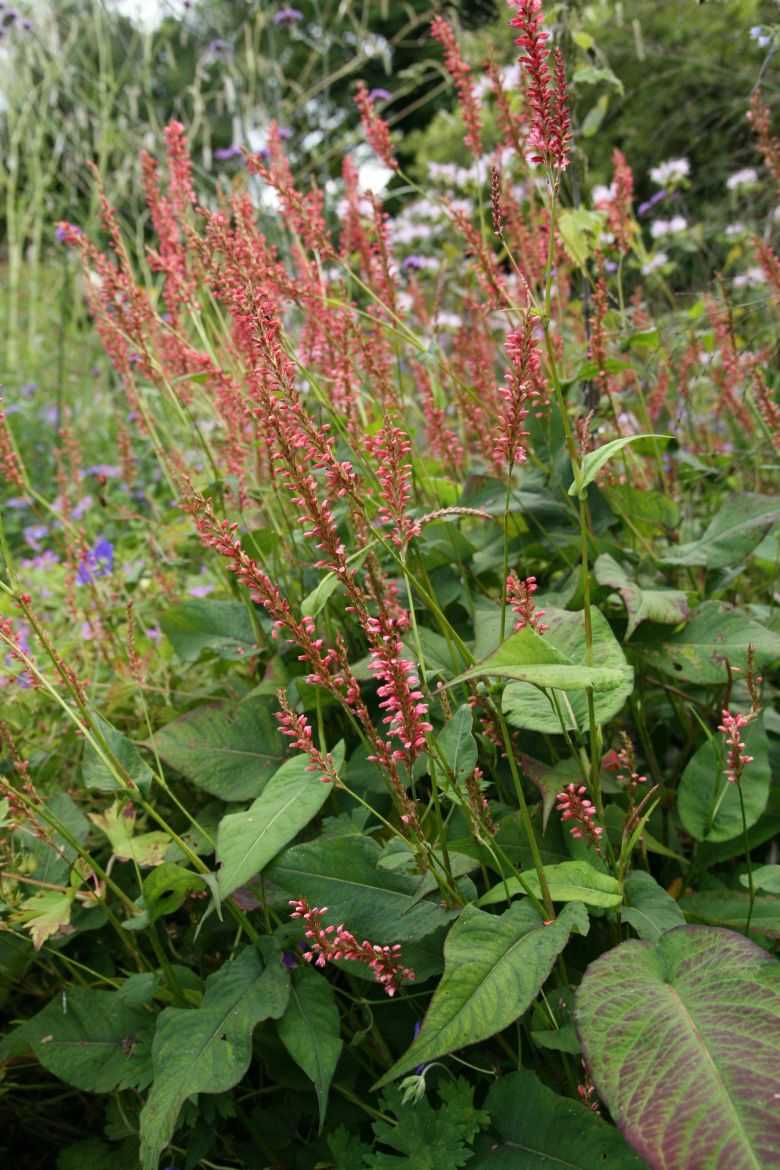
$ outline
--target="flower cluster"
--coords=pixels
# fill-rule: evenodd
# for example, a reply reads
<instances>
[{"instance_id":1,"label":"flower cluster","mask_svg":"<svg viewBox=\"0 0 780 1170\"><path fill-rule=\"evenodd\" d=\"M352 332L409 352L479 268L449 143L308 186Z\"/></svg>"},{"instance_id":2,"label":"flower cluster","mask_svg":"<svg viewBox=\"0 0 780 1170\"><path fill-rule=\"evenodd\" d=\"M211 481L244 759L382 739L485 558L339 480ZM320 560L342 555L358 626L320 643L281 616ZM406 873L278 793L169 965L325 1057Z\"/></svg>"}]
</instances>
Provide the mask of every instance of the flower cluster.
<instances>
[{"instance_id":1,"label":"flower cluster","mask_svg":"<svg viewBox=\"0 0 780 1170\"><path fill-rule=\"evenodd\" d=\"M596 852L600 853L600 839L604 832L603 827L596 824L596 807L587 797L587 790L585 786L571 783L556 795L556 808L564 822L571 822L570 829L571 836L576 839L587 839L594 845Z\"/></svg>"},{"instance_id":2,"label":"flower cluster","mask_svg":"<svg viewBox=\"0 0 780 1170\"><path fill-rule=\"evenodd\" d=\"M500 389L501 409L493 447L493 459L497 468L511 467L525 462L527 454L526 444L529 434L524 425L532 407L541 400L543 392L541 372L541 358L535 334L535 320L528 313L521 323L508 334L506 341L506 351L511 363L504 384Z\"/></svg>"},{"instance_id":3,"label":"flower cluster","mask_svg":"<svg viewBox=\"0 0 780 1170\"><path fill-rule=\"evenodd\" d=\"M396 760L411 763L424 748L427 734L434 729L427 718L428 708L422 693L415 664L403 656L403 644L392 623L368 618L368 632L373 644L369 668L374 677L382 681L378 691L381 709L387 712L384 721L391 734L401 740L403 751L397 749L393 754Z\"/></svg>"},{"instance_id":4,"label":"flower cluster","mask_svg":"<svg viewBox=\"0 0 780 1170\"><path fill-rule=\"evenodd\" d=\"M638 773L636 766L635 749L630 737L625 732L621 734L622 746L617 750L613 750L606 755L602 761L602 765L605 770L615 772L617 780L626 787L630 799L633 800L639 786L647 782L647 776Z\"/></svg>"},{"instance_id":5,"label":"flower cluster","mask_svg":"<svg viewBox=\"0 0 780 1170\"><path fill-rule=\"evenodd\" d=\"M465 143L477 159L482 154L481 130L478 104L469 66L462 57L451 24L441 16L437 15L432 21L431 32L433 36L445 49L445 64L457 88L464 123L466 127Z\"/></svg>"},{"instance_id":6,"label":"flower cluster","mask_svg":"<svg viewBox=\"0 0 780 1170\"><path fill-rule=\"evenodd\" d=\"M388 125L376 111L365 84L361 80L358 84L355 96L355 101L359 111L364 132L367 140L381 161L391 170L398 170L398 164L394 154Z\"/></svg>"},{"instance_id":7,"label":"flower cluster","mask_svg":"<svg viewBox=\"0 0 780 1170\"><path fill-rule=\"evenodd\" d=\"M339 784L338 772L331 753L327 752L323 753L314 744L312 728L304 714L296 715L290 706L285 691L281 689L277 695L281 710L275 714L282 735L290 739L292 745L311 759L306 771L317 772L322 782Z\"/></svg>"},{"instance_id":8,"label":"flower cluster","mask_svg":"<svg viewBox=\"0 0 780 1170\"><path fill-rule=\"evenodd\" d=\"M302 920L305 926L305 935L310 947L305 956L306 960L322 968L330 961L347 960L362 963L373 972L375 981L380 984L389 997L394 997L404 981L414 981L416 972L402 965L400 944L382 946L363 939L362 943L343 925L323 925L327 907L309 907L305 899L290 900L292 918Z\"/></svg>"},{"instance_id":9,"label":"flower cluster","mask_svg":"<svg viewBox=\"0 0 780 1170\"><path fill-rule=\"evenodd\" d=\"M541 621L545 611L536 609L533 598L538 588L537 580L533 575L521 580L515 573L510 573L507 578L506 585L506 593L507 601L517 616L514 627L517 632L528 626L542 635L549 627Z\"/></svg>"},{"instance_id":10,"label":"flower cluster","mask_svg":"<svg viewBox=\"0 0 780 1170\"><path fill-rule=\"evenodd\" d=\"M724 709L721 716L722 722L717 729L723 734L727 751L727 763L725 772L729 782L735 784L740 784L743 769L753 761L753 757L745 753L745 744L742 738L742 732L752 721L754 717L753 713L746 715L732 713Z\"/></svg>"},{"instance_id":11,"label":"flower cluster","mask_svg":"<svg viewBox=\"0 0 780 1170\"><path fill-rule=\"evenodd\" d=\"M567 167L571 137L570 117L564 66L560 50L554 51L552 71L547 43L550 34L543 27L542 0L510 0L517 13L509 23L520 32L515 42L524 52L520 60L527 78L527 98L531 111L531 119L528 137L529 161L561 171Z\"/></svg>"}]
</instances>

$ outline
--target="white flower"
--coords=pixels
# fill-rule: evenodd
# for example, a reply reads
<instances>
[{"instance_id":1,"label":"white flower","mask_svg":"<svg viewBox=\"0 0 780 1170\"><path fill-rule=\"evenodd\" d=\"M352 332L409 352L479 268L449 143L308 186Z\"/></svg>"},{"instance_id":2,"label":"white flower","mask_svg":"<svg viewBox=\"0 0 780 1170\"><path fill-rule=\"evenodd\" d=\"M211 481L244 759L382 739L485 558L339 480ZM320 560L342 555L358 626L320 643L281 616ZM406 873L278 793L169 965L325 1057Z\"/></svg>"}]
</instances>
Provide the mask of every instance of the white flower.
<instances>
[{"instance_id":1,"label":"white flower","mask_svg":"<svg viewBox=\"0 0 780 1170\"><path fill-rule=\"evenodd\" d=\"M607 204L613 201L615 194L615 187L614 183L607 186L601 185L597 185L593 188L592 195L592 200L594 207L598 207L603 204Z\"/></svg>"},{"instance_id":2,"label":"white flower","mask_svg":"<svg viewBox=\"0 0 780 1170\"><path fill-rule=\"evenodd\" d=\"M668 220L661 219L652 221L650 225L650 232L653 239L658 239L685 231L688 225L686 219L680 215L676 215Z\"/></svg>"},{"instance_id":3,"label":"white flower","mask_svg":"<svg viewBox=\"0 0 780 1170\"><path fill-rule=\"evenodd\" d=\"M727 239L735 239L744 235L747 230L744 224L740 222L734 222L726 226L724 233Z\"/></svg>"},{"instance_id":4,"label":"white flower","mask_svg":"<svg viewBox=\"0 0 780 1170\"><path fill-rule=\"evenodd\" d=\"M647 263L642 266L642 274L648 275L662 268L669 260L668 254L659 249Z\"/></svg>"},{"instance_id":5,"label":"white flower","mask_svg":"<svg viewBox=\"0 0 780 1170\"><path fill-rule=\"evenodd\" d=\"M760 267L755 266L748 269L744 272L735 276L732 283L735 289L739 289L759 286L766 283L766 277L763 271Z\"/></svg>"},{"instance_id":6,"label":"white flower","mask_svg":"<svg viewBox=\"0 0 780 1170\"><path fill-rule=\"evenodd\" d=\"M668 222L668 234L676 234L685 231L688 226L687 220L682 215L674 215Z\"/></svg>"},{"instance_id":7,"label":"white flower","mask_svg":"<svg viewBox=\"0 0 780 1170\"><path fill-rule=\"evenodd\" d=\"M675 185L690 174L690 165L688 160L684 158L668 160L651 169L650 174L652 181L661 187Z\"/></svg>"},{"instance_id":8,"label":"white flower","mask_svg":"<svg viewBox=\"0 0 780 1170\"><path fill-rule=\"evenodd\" d=\"M748 167L740 170L731 175L726 181L727 190L734 191L742 187L752 186L758 182L758 172L753 168Z\"/></svg>"},{"instance_id":9,"label":"white flower","mask_svg":"<svg viewBox=\"0 0 780 1170\"><path fill-rule=\"evenodd\" d=\"M437 328L451 328L458 329L462 324L462 318L456 314L445 310L440 310L435 317L434 324Z\"/></svg>"},{"instance_id":10,"label":"white flower","mask_svg":"<svg viewBox=\"0 0 780 1170\"><path fill-rule=\"evenodd\" d=\"M756 42L759 47L766 47L771 42L772 38L771 34L761 25L750 27L749 33L750 37Z\"/></svg>"}]
</instances>

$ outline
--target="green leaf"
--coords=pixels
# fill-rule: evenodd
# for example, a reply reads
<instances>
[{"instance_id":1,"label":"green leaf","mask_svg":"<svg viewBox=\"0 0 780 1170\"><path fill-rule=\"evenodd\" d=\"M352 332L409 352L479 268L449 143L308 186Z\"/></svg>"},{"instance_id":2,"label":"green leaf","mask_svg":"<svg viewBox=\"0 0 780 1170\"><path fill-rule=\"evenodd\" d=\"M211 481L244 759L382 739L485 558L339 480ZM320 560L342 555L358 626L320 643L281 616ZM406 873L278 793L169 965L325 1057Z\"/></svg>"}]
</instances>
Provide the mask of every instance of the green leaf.
<instances>
[{"instance_id":1,"label":"green leaf","mask_svg":"<svg viewBox=\"0 0 780 1170\"><path fill-rule=\"evenodd\" d=\"M542 1083L532 1071L524 1069L499 1078L492 1086L484 1102L501 1141L491 1140L488 1148L469 1163L469 1170L647 1170L647 1166L627 1144L619 1132L577 1101L560 1096Z\"/></svg>"},{"instance_id":2,"label":"green leaf","mask_svg":"<svg viewBox=\"0 0 780 1170\"><path fill-rule=\"evenodd\" d=\"M666 931L685 923L685 917L677 902L656 881L648 872L640 870L635 870L628 874L624 882L624 904L621 911L621 921L630 924L641 938L650 942L656 942Z\"/></svg>"},{"instance_id":3,"label":"green leaf","mask_svg":"<svg viewBox=\"0 0 780 1170\"><path fill-rule=\"evenodd\" d=\"M586 84L591 85L606 82L623 94L623 84L611 69L588 64L578 66L574 72L572 79L572 84Z\"/></svg>"},{"instance_id":4,"label":"green leaf","mask_svg":"<svg viewBox=\"0 0 780 1170\"><path fill-rule=\"evenodd\" d=\"M172 1138L180 1110L187 1098L198 1093L223 1093L235 1086L247 1072L252 1056L252 1034L257 1023L268 1018L279 1019L286 1009L289 993L289 977L278 955L273 953L265 964L254 947L246 947L237 958L226 962L207 981L203 1001L198 1009L166 1008L159 1016L153 1044L154 1081L140 1117L142 1170L157 1170L160 1155Z\"/></svg>"},{"instance_id":5,"label":"green leaf","mask_svg":"<svg viewBox=\"0 0 780 1170\"><path fill-rule=\"evenodd\" d=\"M684 828L696 841L723 842L741 835L743 830L738 787L727 780L725 771L727 751L722 736L716 734L699 748L684 770L678 790L678 811ZM741 783L747 827L753 827L767 806L771 776L768 739L760 716L744 730L743 737L748 755L754 756L753 762L745 767Z\"/></svg>"},{"instance_id":6,"label":"green leaf","mask_svg":"<svg viewBox=\"0 0 780 1170\"><path fill-rule=\"evenodd\" d=\"M478 759L477 745L472 732L473 713L468 704L463 704L456 711L437 736L437 745L457 783L462 783L472 775Z\"/></svg>"},{"instance_id":7,"label":"green leaf","mask_svg":"<svg viewBox=\"0 0 780 1170\"><path fill-rule=\"evenodd\" d=\"M488 1115L474 1106L475 1087L462 1079L442 1082L437 1091L442 1100L441 1108L434 1110L427 1099L405 1103L402 1087L392 1086L381 1097L383 1112L396 1114L397 1125L384 1120L375 1121L373 1127L377 1142L390 1148L398 1153L375 1152L365 1156L363 1166L371 1170L456 1170L470 1163L471 1152L468 1147L480 1129L486 1126L489 1120Z\"/></svg>"},{"instance_id":8,"label":"green leaf","mask_svg":"<svg viewBox=\"0 0 780 1170\"><path fill-rule=\"evenodd\" d=\"M134 835L136 812L135 807L118 799L102 814L90 813L89 818L108 838L112 847L113 855L120 861L132 861L142 867L156 866L162 863L165 853L172 843L169 834L160 830Z\"/></svg>"},{"instance_id":9,"label":"green leaf","mask_svg":"<svg viewBox=\"0 0 780 1170\"><path fill-rule=\"evenodd\" d=\"M587 486L594 481L600 471L615 454L630 444L646 439L669 441L671 436L656 434L642 434L622 437L611 441L586 454L583 460L579 474L569 488L568 494L585 498Z\"/></svg>"},{"instance_id":10,"label":"green leaf","mask_svg":"<svg viewBox=\"0 0 780 1170\"><path fill-rule=\"evenodd\" d=\"M23 900L15 910L12 916L12 922L21 924L29 931L35 950L39 950L49 938L69 932L74 894L73 890L61 892L57 891L41 890Z\"/></svg>"},{"instance_id":11,"label":"green leaf","mask_svg":"<svg viewBox=\"0 0 780 1170\"><path fill-rule=\"evenodd\" d=\"M632 581L618 563L609 554L601 554L594 563L594 573L599 584L617 590L625 604L628 620L626 638L630 638L640 622L648 620L661 624L678 625L689 618L687 595L681 591L669 589L645 589Z\"/></svg>"},{"instance_id":12,"label":"green leaf","mask_svg":"<svg viewBox=\"0 0 780 1170\"><path fill-rule=\"evenodd\" d=\"M742 890L717 889L684 896L679 904L687 919L695 923L729 928L741 932L745 929L750 908L749 895ZM755 898L750 919L750 934L772 939L780 939L780 897L761 895Z\"/></svg>"},{"instance_id":13,"label":"green leaf","mask_svg":"<svg viewBox=\"0 0 780 1170\"><path fill-rule=\"evenodd\" d=\"M25 1037L40 1064L59 1079L86 1092L103 1093L129 1088L144 1089L151 1079L150 1045L155 1016L142 1009L130 1007L118 993L73 986L60 994L23 1026Z\"/></svg>"},{"instance_id":14,"label":"green leaf","mask_svg":"<svg viewBox=\"0 0 780 1170\"><path fill-rule=\"evenodd\" d=\"M165 916L176 912L181 906L190 892L203 889L203 882L196 874L173 863L164 863L155 869L145 877L142 888L143 902L148 921L152 923Z\"/></svg>"},{"instance_id":15,"label":"green leaf","mask_svg":"<svg viewBox=\"0 0 780 1170\"><path fill-rule=\"evenodd\" d=\"M512 726L554 734L561 734L561 718L568 730L588 730L587 698L585 694L553 688L548 694L525 682L509 683L503 692L503 709ZM591 615L593 646L593 660L601 671L609 671L619 681L607 689L594 688L594 704L597 723L606 723L620 711L633 689L633 672L606 619L599 610L592 608ZM545 607L545 620L550 627L541 640L552 650L587 671L587 643L583 614ZM527 629L520 633L534 633Z\"/></svg>"},{"instance_id":16,"label":"green leaf","mask_svg":"<svg viewBox=\"0 0 780 1170\"><path fill-rule=\"evenodd\" d=\"M610 690L620 687L625 678L625 672L613 667L590 667L574 663L556 648L552 641L527 626L509 636L492 654L447 685L452 686L473 678L496 677L522 681L541 688L551 687L560 690L582 690L590 687L596 690Z\"/></svg>"},{"instance_id":17,"label":"green leaf","mask_svg":"<svg viewBox=\"0 0 780 1170\"><path fill-rule=\"evenodd\" d=\"M185 662L194 662L204 650L214 650L221 658L240 659L256 649L256 639L251 620L245 606L241 602L201 599L183 601L164 614L160 621L161 628L172 644L178 656Z\"/></svg>"},{"instance_id":18,"label":"green leaf","mask_svg":"<svg viewBox=\"0 0 780 1170\"><path fill-rule=\"evenodd\" d=\"M276 1023L278 1034L289 1054L314 1084L318 1102L321 1132L324 1123L330 1086L343 1046L340 1036L340 1017L333 989L325 977L309 967L299 967L292 973L289 1002L285 1013Z\"/></svg>"},{"instance_id":19,"label":"green leaf","mask_svg":"<svg viewBox=\"0 0 780 1170\"><path fill-rule=\"evenodd\" d=\"M586 263L593 251L594 243L603 227L604 219L601 213L583 209L563 210L559 215L558 226L566 249L573 261L581 267Z\"/></svg>"},{"instance_id":20,"label":"green leaf","mask_svg":"<svg viewBox=\"0 0 780 1170\"><path fill-rule=\"evenodd\" d=\"M598 99L594 106L589 110L582 122L581 131L583 137L588 138L593 137L600 129L609 107L609 98L607 94L602 94Z\"/></svg>"},{"instance_id":21,"label":"green leaf","mask_svg":"<svg viewBox=\"0 0 780 1170\"><path fill-rule=\"evenodd\" d=\"M585 1056L597 1091L625 1136L655 1170L718 1170L729 1166L755 1170L777 1166L780 1155L780 1113L769 1086L776 1086L780 1055L780 965L760 948L736 933L707 927L680 926L663 935L656 944L635 940L624 943L590 963L576 996L576 1018Z\"/></svg>"},{"instance_id":22,"label":"green leaf","mask_svg":"<svg viewBox=\"0 0 780 1170\"><path fill-rule=\"evenodd\" d=\"M774 864L767 864L753 869L753 883L755 888L773 894L780 895L780 865ZM749 888L749 878L747 873L740 875L740 882L745 888Z\"/></svg>"},{"instance_id":23,"label":"green leaf","mask_svg":"<svg viewBox=\"0 0 780 1170\"><path fill-rule=\"evenodd\" d=\"M96 712L90 712L91 720L131 779L144 792L148 791L153 781L153 772L145 762L135 745ZM110 768L91 744L86 742L82 764L82 778L87 788L108 792L122 790L126 791L127 785L119 782Z\"/></svg>"},{"instance_id":24,"label":"green leaf","mask_svg":"<svg viewBox=\"0 0 780 1170\"><path fill-rule=\"evenodd\" d=\"M586 862L573 860L545 866L544 871L552 901L579 902L598 907L611 908L620 905L622 901L622 889L617 879ZM478 901L480 906L493 905L506 900L508 891L510 896L525 894L527 886L538 899L542 895L536 870L528 870L521 874L525 887L521 884L517 877L511 877L493 887Z\"/></svg>"},{"instance_id":25,"label":"green leaf","mask_svg":"<svg viewBox=\"0 0 780 1170\"><path fill-rule=\"evenodd\" d=\"M200 707L167 724L155 733L151 742L162 759L203 790L225 801L239 801L255 798L285 758L284 742L265 703L248 700L237 705Z\"/></svg>"},{"instance_id":26,"label":"green leaf","mask_svg":"<svg viewBox=\"0 0 780 1170\"><path fill-rule=\"evenodd\" d=\"M718 569L742 563L762 541L772 526L780 522L780 502L776 496L766 496L748 493L731 496L712 520L703 534L698 540L674 547L661 558L663 564L693 566L705 566L711 569Z\"/></svg>"},{"instance_id":27,"label":"green leaf","mask_svg":"<svg viewBox=\"0 0 780 1170\"><path fill-rule=\"evenodd\" d=\"M501 1031L526 1011L546 980L557 957L565 946L572 930L585 935L588 929L588 915L581 904L567 906L553 923L546 926L528 902L515 905L498 917L468 905L447 936L444 947L445 969L427 1012L419 1034L407 1051L377 1083L381 1086L414 1067L483 1040Z\"/></svg>"},{"instance_id":28,"label":"green leaf","mask_svg":"<svg viewBox=\"0 0 780 1170\"><path fill-rule=\"evenodd\" d=\"M289 898L305 898L312 905L328 906L331 919L343 923L357 936L383 945L422 939L450 921L458 911L444 909L438 902L419 895L420 879L380 868L381 849L370 837L323 838L287 849L266 871L266 878Z\"/></svg>"},{"instance_id":29,"label":"green leaf","mask_svg":"<svg viewBox=\"0 0 780 1170\"><path fill-rule=\"evenodd\" d=\"M654 670L672 678L709 686L722 685L728 682L727 660L733 667L746 668L748 647L752 645L755 651L756 665L759 669L780 658L780 637L749 617L741 610L722 602L712 600L703 603L683 630L658 642L657 635L652 642L639 636L631 643L634 649L641 652L643 661Z\"/></svg>"},{"instance_id":30,"label":"green leaf","mask_svg":"<svg viewBox=\"0 0 780 1170\"><path fill-rule=\"evenodd\" d=\"M632 526L644 535L656 537L659 527L673 529L679 524L679 507L671 498L657 491L636 488L629 484L608 485L601 489L608 502L611 509L619 515L629 517Z\"/></svg>"},{"instance_id":31,"label":"green leaf","mask_svg":"<svg viewBox=\"0 0 780 1170\"><path fill-rule=\"evenodd\" d=\"M312 773L308 755L298 755L285 762L267 783L262 793L247 810L225 816L220 823L217 836L217 856L221 866L218 877L219 893L223 899L262 870L306 825L317 814L331 794L331 785ZM343 763L344 751L342 744L333 753L337 769Z\"/></svg>"}]
</instances>

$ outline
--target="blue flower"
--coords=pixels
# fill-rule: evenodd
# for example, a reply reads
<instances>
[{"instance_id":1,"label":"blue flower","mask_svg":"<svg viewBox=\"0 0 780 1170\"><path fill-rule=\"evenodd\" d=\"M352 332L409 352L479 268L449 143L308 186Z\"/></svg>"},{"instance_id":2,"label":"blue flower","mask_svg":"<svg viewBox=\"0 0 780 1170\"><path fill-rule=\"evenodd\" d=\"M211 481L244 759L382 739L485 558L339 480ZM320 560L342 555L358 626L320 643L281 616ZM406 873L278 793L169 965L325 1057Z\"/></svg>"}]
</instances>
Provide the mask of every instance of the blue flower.
<instances>
[{"instance_id":1,"label":"blue flower","mask_svg":"<svg viewBox=\"0 0 780 1170\"><path fill-rule=\"evenodd\" d=\"M368 98L370 102L382 101L386 102L392 100L392 93L386 89L381 87L377 87L370 90L368 94Z\"/></svg>"},{"instance_id":2,"label":"blue flower","mask_svg":"<svg viewBox=\"0 0 780 1170\"><path fill-rule=\"evenodd\" d=\"M77 580L79 584L87 584L98 578L108 575L113 571L114 555L114 548L111 542L104 538L100 538L79 564L77 574Z\"/></svg>"}]
</instances>

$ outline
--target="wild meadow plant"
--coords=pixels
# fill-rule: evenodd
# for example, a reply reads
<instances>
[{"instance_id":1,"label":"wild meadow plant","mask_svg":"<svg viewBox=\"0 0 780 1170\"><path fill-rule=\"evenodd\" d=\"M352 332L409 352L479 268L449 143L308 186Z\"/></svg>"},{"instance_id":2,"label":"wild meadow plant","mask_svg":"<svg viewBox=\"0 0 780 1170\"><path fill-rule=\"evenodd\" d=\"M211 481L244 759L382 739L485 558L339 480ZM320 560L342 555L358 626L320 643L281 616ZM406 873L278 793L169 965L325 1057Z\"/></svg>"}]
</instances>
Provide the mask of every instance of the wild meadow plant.
<instances>
[{"instance_id":1,"label":"wild meadow plant","mask_svg":"<svg viewBox=\"0 0 780 1170\"><path fill-rule=\"evenodd\" d=\"M260 214L244 184L220 200L199 195L182 123L167 125L165 166L142 154L143 183L156 240L140 259L99 186L104 241L65 221L60 236L81 263L88 312L112 364L128 415L108 463L84 469L76 418L61 436L54 501L35 486L7 417L0 419L0 465L7 487L0 628L4 659L0 949L5 1009L14 1024L0 1045L5 1094L20 1116L8 1142L34 1165L58 1148L58 1166L179 1167L525 1168L743 1170L780 1165L777 1099L780 1050L778 705L779 422L774 333L779 265L770 232L752 242L762 290L722 279L685 310L676 309L656 240L687 229L648 230L637 216L630 159L615 151L613 182L585 203L572 195L578 159L565 67L538 0L513 0L511 24L522 68L516 90L491 66L485 91L442 17L431 26L456 86L479 192L473 207L437 188L426 195L399 167L392 135L367 86L355 94L368 143L408 188L410 205L393 220L346 156L340 205L294 179L278 126L270 129L267 158L245 153L251 188L266 193ZM769 183L780 173L780 148L759 91L750 116ZM407 233L422 200L437 211L428 239ZM491 106L502 140L488 152L481 103ZM685 183L681 159L659 181ZM266 223L286 229L284 246L271 244Z\"/></svg>"}]
</instances>

